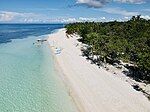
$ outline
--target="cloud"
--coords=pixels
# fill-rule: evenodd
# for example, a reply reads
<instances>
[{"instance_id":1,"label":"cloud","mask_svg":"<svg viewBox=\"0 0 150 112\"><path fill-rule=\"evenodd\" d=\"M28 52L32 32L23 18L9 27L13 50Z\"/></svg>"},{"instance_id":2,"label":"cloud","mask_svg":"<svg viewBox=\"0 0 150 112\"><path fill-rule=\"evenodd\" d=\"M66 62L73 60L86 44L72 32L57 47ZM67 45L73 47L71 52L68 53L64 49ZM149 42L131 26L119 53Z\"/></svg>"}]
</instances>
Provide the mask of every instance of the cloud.
<instances>
[{"instance_id":1,"label":"cloud","mask_svg":"<svg viewBox=\"0 0 150 112\"><path fill-rule=\"evenodd\" d=\"M126 3L139 4L144 3L147 1L145 0L76 0L76 4L83 5L87 5L85 6L96 8L100 8L104 6L106 4L110 2L115 2Z\"/></svg>"},{"instance_id":2,"label":"cloud","mask_svg":"<svg viewBox=\"0 0 150 112\"><path fill-rule=\"evenodd\" d=\"M31 8L30 10L35 11L57 11L61 9L55 8L33 8L35 9Z\"/></svg>"},{"instance_id":3,"label":"cloud","mask_svg":"<svg viewBox=\"0 0 150 112\"><path fill-rule=\"evenodd\" d=\"M111 1L112 0L77 0L77 4L87 5L89 7L100 8L101 7L107 3Z\"/></svg>"},{"instance_id":4,"label":"cloud","mask_svg":"<svg viewBox=\"0 0 150 112\"><path fill-rule=\"evenodd\" d=\"M150 20L150 16L148 15L143 15L140 17L148 20Z\"/></svg>"},{"instance_id":5,"label":"cloud","mask_svg":"<svg viewBox=\"0 0 150 112\"><path fill-rule=\"evenodd\" d=\"M102 22L106 21L106 17L92 18L81 17L75 18L70 18L72 17L68 18L61 18L49 19L49 22L52 23L68 23L81 22L94 22L92 21L98 22Z\"/></svg>"},{"instance_id":6,"label":"cloud","mask_svg":"<svg viewBox=\"0 0 150 112\"><path fill-rule=\"evenodd\" d=\"M123 3L127 3L138 4L145 3L145 0L113 0L115 1Z\"/></svg>"},{"instance_id":7,"label":"cloud","mask_svg":"<svg viewBox=\"0 0 150 112\"><path fill-rule=\"evenodd\" d=\"M40 22L45 21L46 18L44 16L32 13L22 13L16 12L4 11L0 11L0 22L24 22L22 23L26 22L24 23Z\"/></svg>"},{"instance_id":8,"label":"cloud","mask_svg":"<svg viewBox=\"0 0 150 112\"><path fill-rule=\"evenodd\" d=\"M120 15L127 16L134 16L139 15L139 12L134 12L125 10L118 8L106 8L101 10L107 13Z\"/></svg>"},{"instance_id":9,"label":"cloud","mask_svg":"<svg viewBox=\"0 0 150 112\"><path fill-rule=\"evenodd\" d=\"M124 19L126 20L128 20L132 17L129 17L125 16Z\"/></svg>"},{"instance_id":10,"label":"cloud","mask_svg":"<svg viewBox=\"0 0 150 112\"><path fill-rule=\"evenodd\" d=\"M14 16L18 14L16 13L11 12L1 11L0 14L0 21L11 21L14 17Z\"/></svg>"}]
</instances>

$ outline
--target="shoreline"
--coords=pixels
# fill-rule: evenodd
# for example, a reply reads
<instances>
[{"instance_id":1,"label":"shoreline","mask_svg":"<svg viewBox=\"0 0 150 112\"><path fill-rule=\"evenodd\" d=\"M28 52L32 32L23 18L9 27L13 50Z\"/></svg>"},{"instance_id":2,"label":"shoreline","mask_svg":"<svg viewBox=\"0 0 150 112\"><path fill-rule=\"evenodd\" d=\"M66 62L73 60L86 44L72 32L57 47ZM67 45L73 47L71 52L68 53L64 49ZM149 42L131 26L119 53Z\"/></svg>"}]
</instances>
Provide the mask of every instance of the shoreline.
<instances>
[{"instance_id":1,"label":"shoreline","mask_svg":"<svg viewBox=\"0 0 150 112\"><path fill-rule=\"evenodd\" d=\"M150 103L146 97L142 94L141 93L136 91L132 88L131 88L129 84L121 80L117 77L113 76L114 75L110 73L91 64L84 59L86 58L79 56L81 53L80 48L75 46L79 42L77 42L76 38L70 38L68 39L65 34L65 29L61 29L51 34L50 33L48 40L49 44L53 41L55 45L49 45L51 48L51 50L53 54L56 70L60 76L64 83L67 89L69 95L70 95L80 112L97 112L101 111L106 112L112 111L113 112L120 112L121 109L122 111L123 112L149 112L150 110ZM62 47L62 52L59 54L55 54L55 47Z\"/></svg>"},{"instance_id":2,"label":"shoreline","mask_svg":"<svg viewBox=\"0 0 150 112\"><path fill-rule=\"evenodd\" d=\"M77 95L73 94L76 92L70 87L72 86L68 84L70 84L69 81L63 71L59 65L59 64L55 56L53 56L54 62L55 71L62 81L65 87L67 92L70 97L72 102L78 111L76 112L84 112L83 109L82 105L81 107L82 103L81 105L78 100L79 100Z\"/></svg>"},{"instance_id":3,"label":"shoreline","mask_svg":"<svg viewBox=\"0 0 150 112\"><path fill-rule=\"evenodd\" d=\"M53 50L48 42L48 45L50 49L52 54L52 58L54 59L54 69L57 75L59 76L63 83L67 92L70 97L72 102L76 108L77 110L77 112L86 112L84 111L83 111L83 107L80 105L83 105L78 102L80 101L77 101L77 97L79 97L72 94L76 92L71 92L73 91L70 85L68 84L70 84L69 81L66 76L59 64L59 63L55 55L54 50L54 48ZM51 34L53 34L58 32L60 30L56 30L58 31Z\"/></svg>"}]
</instances>

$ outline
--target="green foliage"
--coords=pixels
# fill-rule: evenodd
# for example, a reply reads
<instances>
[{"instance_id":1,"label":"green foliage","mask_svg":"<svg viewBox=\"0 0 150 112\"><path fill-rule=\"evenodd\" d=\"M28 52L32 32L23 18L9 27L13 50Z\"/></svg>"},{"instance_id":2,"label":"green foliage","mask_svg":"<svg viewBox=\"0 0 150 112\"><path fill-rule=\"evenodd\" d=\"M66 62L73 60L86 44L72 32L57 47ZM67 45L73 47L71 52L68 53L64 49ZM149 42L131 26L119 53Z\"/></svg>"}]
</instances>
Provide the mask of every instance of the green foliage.
<instances>
[{"instance_id":1,"label":"green foliage","mask_svg":"<svg viewBox=\"0 0 150 112\"><path fill-rule=\"evenodd\" d=\"M111 22L103 22L105 23L99 22L95 22L75 23L66 25L67 32L65 33L72 34L76 33L78 34L82 37L80 41L90 46L91 46L91 50L88 51L93 53L91 54L93 55L99 55L99 57L107 59L111 59L114 63L117 60L122 60L133 63L139 69L144 72L142 79L150 82L150 32L150 20L146 20L139 17L138 15L137 17L133 16L131 20L124 22L119 22L115 21Z\"/></svg>"}]
</instances>

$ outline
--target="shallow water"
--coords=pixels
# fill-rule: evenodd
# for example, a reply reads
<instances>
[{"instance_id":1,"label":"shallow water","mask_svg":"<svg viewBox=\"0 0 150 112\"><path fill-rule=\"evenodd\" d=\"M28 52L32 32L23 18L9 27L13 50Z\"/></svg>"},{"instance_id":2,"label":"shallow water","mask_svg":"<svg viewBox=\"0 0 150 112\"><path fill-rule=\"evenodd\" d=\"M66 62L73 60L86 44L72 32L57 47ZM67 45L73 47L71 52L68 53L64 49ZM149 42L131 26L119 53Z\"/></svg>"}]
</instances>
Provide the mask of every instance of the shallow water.
<instances>
[{"instance_id":1,"label":"shallow water","mask_svg":"<svg viewBox=\"0 0 150 112\"><path fill-rule=\"evenodd\" d=\"M28 37L30 38L12 40L12 42L4 44L0 44L0 112L75 112L76 110L74 105L71 100L71 99L67 93L65 88L59 77L55 72L53 59L50 51L46 43L39 47L33 45L33 43L38 37ZM43 38L42 35L41 38Z\"/></svg>"}]
</instances>

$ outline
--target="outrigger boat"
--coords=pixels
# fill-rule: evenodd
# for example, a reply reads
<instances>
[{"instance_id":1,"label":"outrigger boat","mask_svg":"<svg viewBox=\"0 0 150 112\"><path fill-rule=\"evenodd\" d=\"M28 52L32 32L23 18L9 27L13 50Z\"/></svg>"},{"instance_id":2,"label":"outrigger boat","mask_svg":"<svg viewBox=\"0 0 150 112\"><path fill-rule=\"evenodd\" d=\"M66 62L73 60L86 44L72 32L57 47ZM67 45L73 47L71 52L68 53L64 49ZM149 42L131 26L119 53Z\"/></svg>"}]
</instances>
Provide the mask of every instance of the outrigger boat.
<instances>
[{"instance_id":1,"label":"outrigger boat","mask_svg":"<svg viewBox=\"0 0 150 112\"><path fill-rule=\"evenodd\" d=\"M37 39L37 42L43 42L47 41L47 39Z\"/></svg>"},{"instance_id":2,"label":"outrigger boat","mask_svg":"<svg viewBox=\"0 0 150 112\"><path fill-rule=\"evenodd\" d=\"M37 39L35 43L32 43L37 46L41 46L43 43L44 42L48 40L46 39Z\"/></svg>"}]
</instances>

